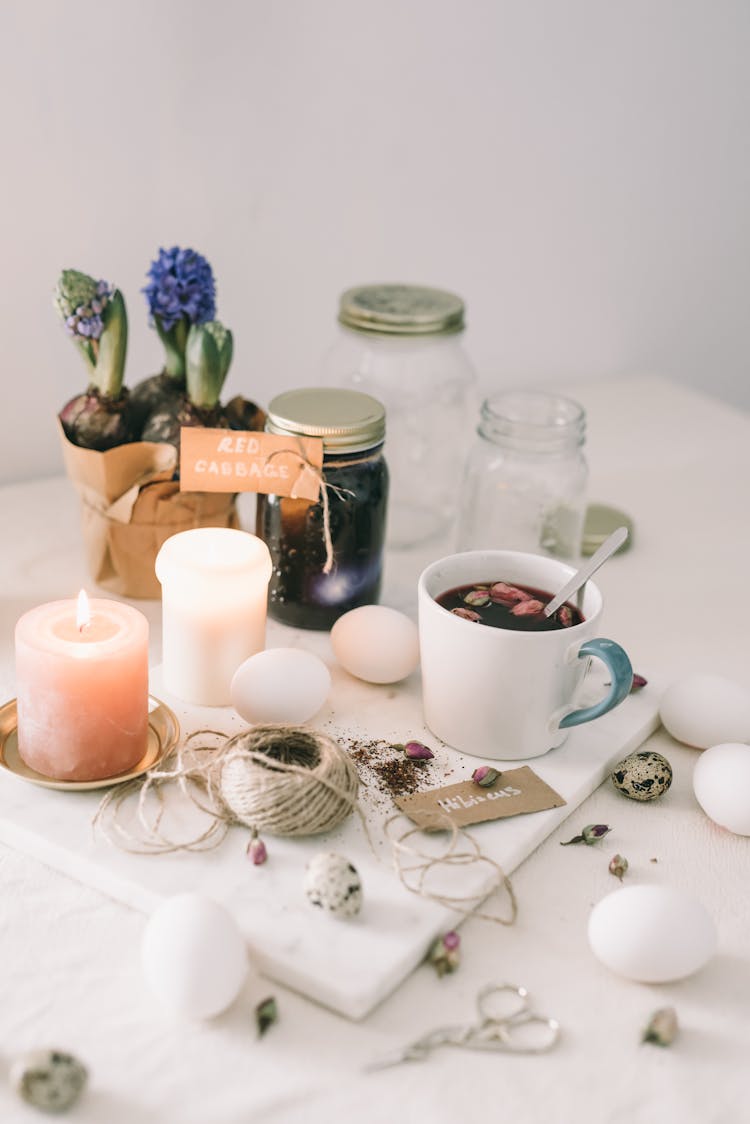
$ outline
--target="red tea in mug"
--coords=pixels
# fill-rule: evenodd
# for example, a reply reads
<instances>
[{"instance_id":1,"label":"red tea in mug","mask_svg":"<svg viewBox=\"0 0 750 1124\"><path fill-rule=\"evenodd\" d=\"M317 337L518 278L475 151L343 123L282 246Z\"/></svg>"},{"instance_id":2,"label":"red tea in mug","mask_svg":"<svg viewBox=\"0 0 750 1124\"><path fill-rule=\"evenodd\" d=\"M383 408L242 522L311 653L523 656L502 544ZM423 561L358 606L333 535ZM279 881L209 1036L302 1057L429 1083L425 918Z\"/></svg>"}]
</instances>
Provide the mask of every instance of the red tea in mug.
<instances>
[{"instance_id":1,"label":"red tea in mug","mask_svg":"<svg viewBox=\"0 0 750 1124\"><path fill-rule=\"evenodd\" d=\"M436 596L435 601L447 610L464 619L494 627L529 632L553 631L575 626L585 619L577 607L570 602L566 602L548 618L542 611L553 598L554 594L536 588L498 581L487 581L468 584L453 588Z\"/></svg>"}]
</instances>

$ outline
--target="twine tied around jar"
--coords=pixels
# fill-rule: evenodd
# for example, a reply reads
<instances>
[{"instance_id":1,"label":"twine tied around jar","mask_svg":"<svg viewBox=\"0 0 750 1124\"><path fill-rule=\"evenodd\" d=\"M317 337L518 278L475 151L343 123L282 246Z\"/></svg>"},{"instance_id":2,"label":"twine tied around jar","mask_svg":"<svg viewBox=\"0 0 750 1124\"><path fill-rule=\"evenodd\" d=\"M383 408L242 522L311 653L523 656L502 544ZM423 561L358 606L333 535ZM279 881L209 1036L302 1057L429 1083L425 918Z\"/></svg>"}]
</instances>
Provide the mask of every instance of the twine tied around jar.
<instances>
[{"instance_id":1,"label":"twine tied around jar","mask_svg":"<svg viewBox=\"0 0 750 1124\"><path fill-rule=\"evenodd\" d=\"M320 500L323 511L323 534L326 553L326 557L322 572L326 576L332 571L334 560L334 555L330 524L330 507L328 495L329 489L342 499L344 495L355 496L354 492L350 489L341 488L326 481L323 470L310 462L302 451L281 449L270 452L265 461L270 462L277 455L292 455L297 457L301 466L300 474L292 485L290 492L290 498L298 498L297 490L302 480L311 477L318 483L320 491Z\"/></svg>"}]
</instances>

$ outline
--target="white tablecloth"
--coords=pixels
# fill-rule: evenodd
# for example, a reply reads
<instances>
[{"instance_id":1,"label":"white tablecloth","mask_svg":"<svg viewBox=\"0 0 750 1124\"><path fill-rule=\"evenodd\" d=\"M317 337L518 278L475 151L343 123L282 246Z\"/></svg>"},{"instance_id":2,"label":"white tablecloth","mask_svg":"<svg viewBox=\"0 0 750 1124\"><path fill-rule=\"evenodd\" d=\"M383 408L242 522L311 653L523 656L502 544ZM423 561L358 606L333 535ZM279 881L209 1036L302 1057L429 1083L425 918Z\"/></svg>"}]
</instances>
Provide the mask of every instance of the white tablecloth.
<instances>
[{"instance_id":1,"label":"white tablecloth","mask_svg":"<svg viewBox=\"0 0 750 1124\"><path fill-rule=\"evenodd\" d=\"M232 1122L440 1122L501 1120L613 1124L741 1122L750 1119L745 1075L750 1044L750 841L724 832L707 820L693 798L691 777L696 755L660 731L647 744L670 759L676 778L667 796L652 804L631 803L605 784L513 875L520 915L512 930L472 919L462 926L462 966L441 980L426 964L361 1024L353 1024L276 985L255 979L227 1013L206 1025L175 1023L155 1004L142 977L138 951L145 918L16 852L0 847L2 988L0 1051L5 1065L23 1050L46 1044L77 1053L91 1070L90 1088L69 1119L102 1124L156 1120L171 1124L228 1124ZM750 477L750 419L735 410L657 379L642 378L570 387L588 411L591 498L627 509L636 522L633 548L611 560L596 579L607 599L607 632L627 648L638 671L671 680L702 668L749 684L747 576L750 541L747 482ZM718 956L692 979L661 987L617 979L595 960L588 947L585 928L592 905L617 886L606 866L615 850L629 858L627 882L676 884L696 893L717 921L720 938ZM4 699L14 695L12 630L18 615L36 603L69 595L86 580L75 495L65 479L52 479L0 488L0 687ZM560 1019L564 1036L555 1051L543 1056L508 1056L443 1048L428 1059L369 1075L365 1063L437 1025L472 1019L477 989L491 980L525 984L538 1008ZM670 1049L640 1044L640 1032L655 1007L675 1005L682 1033ZM423 554L390 558L385 600L399 604L424 560ZM608 822L613 834L601 845L560 849L559 842L585 823ZM276 995L281 1018L262 1040L256 1039L253 1005L268 992ZM41 1119L17 1100L0 1072L0 1120L7 1124ZM159 605L141 603L152 623L157 660Z\"/></svg>"}]
</instances>

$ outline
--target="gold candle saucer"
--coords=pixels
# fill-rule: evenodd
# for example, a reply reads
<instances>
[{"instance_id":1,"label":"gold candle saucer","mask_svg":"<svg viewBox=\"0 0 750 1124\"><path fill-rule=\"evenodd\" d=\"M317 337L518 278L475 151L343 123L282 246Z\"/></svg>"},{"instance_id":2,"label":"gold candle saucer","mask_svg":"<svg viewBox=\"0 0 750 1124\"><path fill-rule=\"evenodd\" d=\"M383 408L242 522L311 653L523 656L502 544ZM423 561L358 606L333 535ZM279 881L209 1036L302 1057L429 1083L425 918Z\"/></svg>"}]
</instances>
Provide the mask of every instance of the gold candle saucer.
<instances>
[{"instance_id":1,"label":"gold candle saucer","mask_svg":"<svg viewBox=\"0 0 750 1124\"><path fill-rule=\"evenodd\" d=\"M0 767L21 778L46 788L71 791L93 790L126 782L138 777L166 759L178 743L180 731L177 717L169 707L158 699L149 695L148 740L145 755L130 769L114 776L87 781L69 781L50 778L32 769L22 760L18 749L17 726L17 706L15 698L0 707Z\"/></svg>"}]
</instances>

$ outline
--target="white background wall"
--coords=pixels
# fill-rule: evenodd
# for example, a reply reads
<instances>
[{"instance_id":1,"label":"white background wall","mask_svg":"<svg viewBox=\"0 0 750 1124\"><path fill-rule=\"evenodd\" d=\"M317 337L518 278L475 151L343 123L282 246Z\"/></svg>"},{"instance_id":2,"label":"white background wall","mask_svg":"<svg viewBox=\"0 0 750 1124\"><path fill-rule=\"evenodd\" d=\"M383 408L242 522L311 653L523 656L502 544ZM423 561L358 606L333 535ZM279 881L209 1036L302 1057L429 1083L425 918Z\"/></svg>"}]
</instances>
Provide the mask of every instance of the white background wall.
<instances>
[{"instance_id":1,"label":"white background wall","mask_svg":"<svg viewBox=\"0 0 750 1124\"><path fill-rule=\"evenodd\" d=\"M315 381L316 364L334 335L338 294L350 284L373 280L414 281L452 288L466 298L470 326L466 340L485 387L652 370L750 407L750 78L750 5L744 0L471 0L211 0L75 0L5 0L0 7L0 114L2 121L0 236L0 480L29 478L61 470L53 415L85 382L84 367L51 308L51 291L61 267L75 267L113 281L124 290L131 319L128 382L158 369L162 356L139 290L158 245L190 245L208 256L217 274L220 316L235 332L235 360L227 388L265 403L276 390Z\"/></svg>"}]
</instances>

